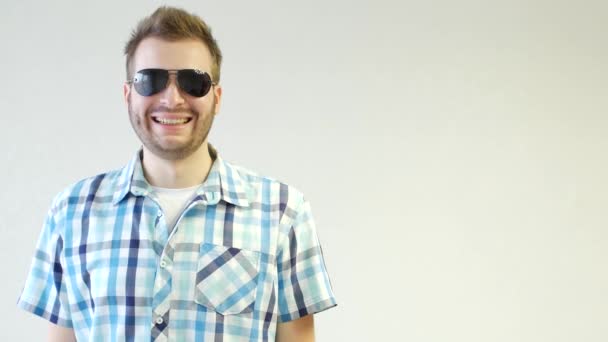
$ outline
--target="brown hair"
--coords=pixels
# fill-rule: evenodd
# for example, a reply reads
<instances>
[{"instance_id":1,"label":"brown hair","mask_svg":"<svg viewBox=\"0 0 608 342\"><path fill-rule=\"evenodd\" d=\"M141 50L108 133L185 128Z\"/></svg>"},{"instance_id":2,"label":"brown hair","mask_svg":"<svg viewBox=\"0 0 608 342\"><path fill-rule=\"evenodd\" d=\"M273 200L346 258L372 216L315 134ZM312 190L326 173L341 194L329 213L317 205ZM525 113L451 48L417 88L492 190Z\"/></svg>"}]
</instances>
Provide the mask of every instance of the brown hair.
<instances>
[{"instance_id":1,"label":"brown hair","mask_svg":"<svg viewBox=\"0 0 608 342\"><path fill-rule=\"evenodd\" d=\"M220 77L220 68L222 60L222 54L216 41L211 34L211 30L203 20L199 16L189 13L182 9L172 7L160 6L155 12L141 20L131 34L129 41L125 44L124 51L126 58L126 65L127 79L132 78L133 72L131 63L136 50L140 42L144 39L150 37L157 37L169 41L174 41L184 39L199 39L206 45L210 52L213 61L212 65L211 76L214 82L218 84Z\"/></svg>"}]
</instances>

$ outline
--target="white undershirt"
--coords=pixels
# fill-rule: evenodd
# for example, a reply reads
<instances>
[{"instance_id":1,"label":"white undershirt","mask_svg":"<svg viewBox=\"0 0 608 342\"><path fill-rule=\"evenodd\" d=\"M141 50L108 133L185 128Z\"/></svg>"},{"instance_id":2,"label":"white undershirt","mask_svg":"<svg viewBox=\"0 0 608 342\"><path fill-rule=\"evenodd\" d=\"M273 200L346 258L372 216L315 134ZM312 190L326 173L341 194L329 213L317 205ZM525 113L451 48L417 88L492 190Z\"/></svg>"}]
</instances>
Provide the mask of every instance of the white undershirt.
<instances>
[{"instance_id":1,"label":"white undershirt","mask_svg":"<svg viewBox=\"0 0 608 342\"><path fill-rule=\"evenodd\" d=\"M197 188L201 185L197 185L192 187L176 189L156 187L152 186L158 198L161 209L163 211L168 230L170 233L183 210L189 201L194 195Z\"/></svg>"}]
</instances>

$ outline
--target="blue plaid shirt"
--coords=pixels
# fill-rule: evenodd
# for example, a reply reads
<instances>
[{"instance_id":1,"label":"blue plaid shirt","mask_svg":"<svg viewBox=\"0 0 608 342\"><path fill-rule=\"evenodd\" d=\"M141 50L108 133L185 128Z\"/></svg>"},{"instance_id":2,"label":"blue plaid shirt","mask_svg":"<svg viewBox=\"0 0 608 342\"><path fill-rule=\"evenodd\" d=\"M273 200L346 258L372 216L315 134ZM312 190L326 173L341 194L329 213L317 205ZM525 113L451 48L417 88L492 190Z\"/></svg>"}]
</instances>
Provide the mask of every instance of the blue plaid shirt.
<instances>
[{"instance_id":1,"label":"blue plaid shirt","mask_svg":"<svg viewBox=\"0 0 608 342\"><path fill-rule=\"evenodd\" d=\"M180 216L174 228L168 227L155 195L144 176L139 151L126 167L77 182L56 196L48 213L18 306L59 325L73 328L78 340L101 341L274 341L277 322L289 321L333 307L336 303L325 266L309 203L298 189L224 161L210 143L209 149L214 161L207 178Z\"/></svg>"}]
</instances>

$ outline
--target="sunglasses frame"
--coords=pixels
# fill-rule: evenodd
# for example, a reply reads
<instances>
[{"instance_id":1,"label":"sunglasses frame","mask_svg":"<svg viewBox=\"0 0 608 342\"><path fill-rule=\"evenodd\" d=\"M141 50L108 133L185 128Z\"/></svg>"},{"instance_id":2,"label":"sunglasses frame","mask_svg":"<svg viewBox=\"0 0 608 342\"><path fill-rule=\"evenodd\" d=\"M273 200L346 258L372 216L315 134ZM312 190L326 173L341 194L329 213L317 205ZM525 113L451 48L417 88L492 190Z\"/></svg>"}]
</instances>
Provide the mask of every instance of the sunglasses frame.
<instances>
[{"instance_id":1,"label":"sunglasses frame","mask_svg":"<svg viewBox=\"0 0 608 342\"><path fill-rule=\"evenodd\" d=\"M132 79L127 80L127 84L133 85L137 93L145 97L150 97L156 95L161 92L165 90L168 86L170 81L170 75L174 74L176 77L176 83L180 91L185 93L193 97L201 98L205 96L210 92L212 87L217 85L217 83L213 81L211 76L206 72L202 71L198 69L173 69L151 68L144 68L146 69L141 69L136 72L135 73ZM167 72L167 80L163 88L153 93L146 95L141 93L138 88L135 84L139 82L136 79L137 75L145 71L149 71L150 70ZM185 90L182 86L179 81L179 72L193 72L204 77L206 76L210 82L209 88L204 94L200 96L194 95Z\"/></svg>"}]
</instances>

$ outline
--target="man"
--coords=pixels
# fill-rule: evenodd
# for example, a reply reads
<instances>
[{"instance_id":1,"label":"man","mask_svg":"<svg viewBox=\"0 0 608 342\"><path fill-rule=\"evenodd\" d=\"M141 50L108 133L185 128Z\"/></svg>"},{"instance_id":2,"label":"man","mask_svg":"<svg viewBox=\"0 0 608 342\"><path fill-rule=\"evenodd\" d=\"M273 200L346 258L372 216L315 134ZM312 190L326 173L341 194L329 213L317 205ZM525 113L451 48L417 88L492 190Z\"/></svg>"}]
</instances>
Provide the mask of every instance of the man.
<instances>
[{"instance_id":1,"label":"man","mask_svg":"<svg viewBox=\"0 0 608 342\"><path fill-rule=\"evenodd\" d=\"M50 339L57 341L84 340L101 341L274 341L314 341L313 314L336 305L317 237L309 203L298 190L288 185L224 161L206 138L221 104L220 68L222 55L208 27L199 17L175 8L161 7L139 23L125 47L127 78L123 91L131 123L143 146L125 168L79 181L56 196L48 213L25 286L18 302L18 306L51 321Z\"/></svg>"}]
</instances>

